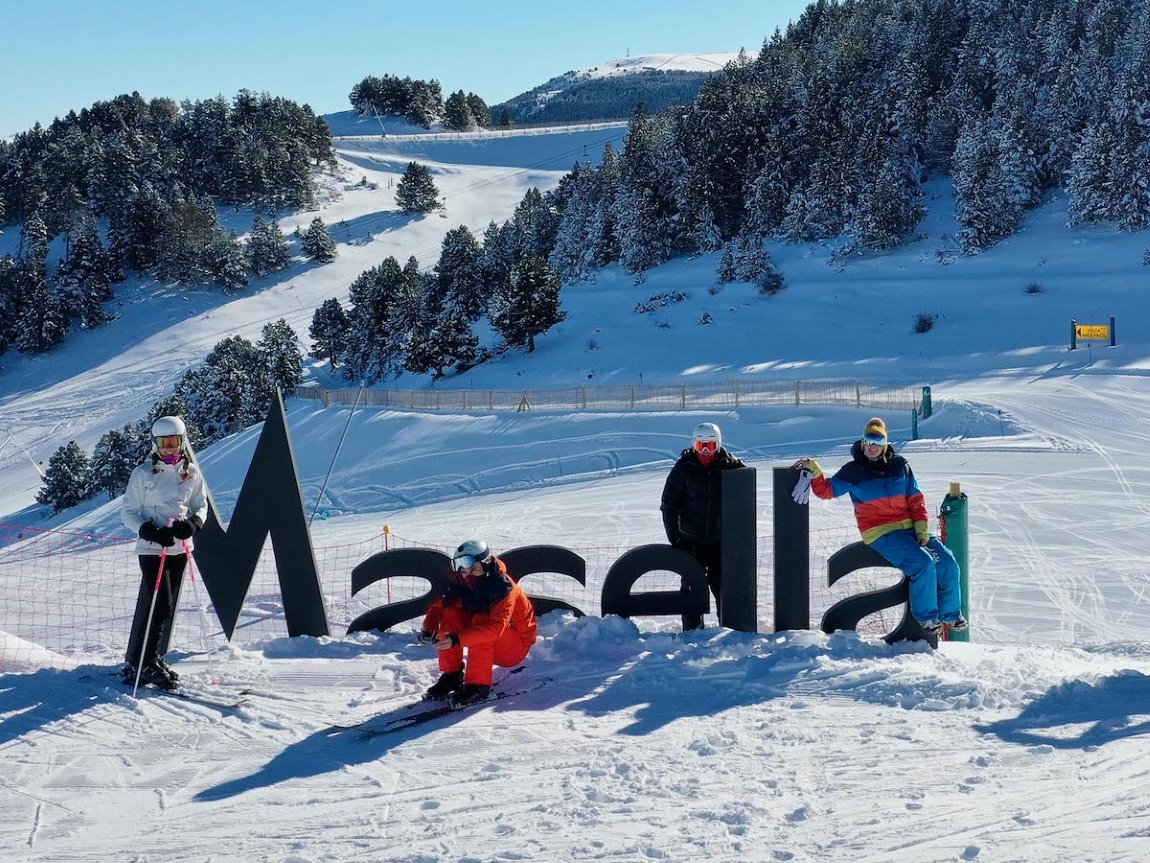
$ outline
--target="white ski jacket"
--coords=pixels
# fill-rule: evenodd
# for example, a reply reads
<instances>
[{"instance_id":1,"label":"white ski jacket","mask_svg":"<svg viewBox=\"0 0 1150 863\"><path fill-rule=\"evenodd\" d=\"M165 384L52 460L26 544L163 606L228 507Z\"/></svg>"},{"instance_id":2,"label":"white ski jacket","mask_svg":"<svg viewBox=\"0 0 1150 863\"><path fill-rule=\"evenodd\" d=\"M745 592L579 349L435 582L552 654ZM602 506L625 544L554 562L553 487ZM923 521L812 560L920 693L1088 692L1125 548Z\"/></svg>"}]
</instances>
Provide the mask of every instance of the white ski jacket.
<instances>
[{"instance_id":1,"label":"white ski jacket","mask_svg":"<svg viewBox=\"0 0 1150 863\"><path fill-rule=\"evenodd\" d=\"M183 462L172 465L150 459L133 470L123 498L121 513L122 522L136 534L145 522L150 521L158 527L169 525L176 519L188 520L197 515L202 525L207 516L207 501L202 475L194 463L185 466ZM136 553L142 555L159 555L164 546L141 539L136 543ZM177 540L176 544L166 550L168 554L183 554L185 550L194 548L190 537L187 541Z\"/></svg>"}]
</instances>

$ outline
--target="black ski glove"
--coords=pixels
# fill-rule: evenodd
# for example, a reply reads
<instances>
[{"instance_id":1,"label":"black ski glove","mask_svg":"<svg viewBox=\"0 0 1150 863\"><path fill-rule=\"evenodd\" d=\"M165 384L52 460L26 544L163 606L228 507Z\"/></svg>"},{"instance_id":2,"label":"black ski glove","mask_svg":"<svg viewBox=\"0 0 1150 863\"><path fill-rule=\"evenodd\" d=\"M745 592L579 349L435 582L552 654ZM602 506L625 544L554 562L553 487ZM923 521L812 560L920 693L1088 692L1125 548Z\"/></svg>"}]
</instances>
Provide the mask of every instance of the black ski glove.
<instances>
[{"instance_id":1,"label":"black ski glove","mask_svg":"<svg viewBox=\"0 0 1150 863\"><path fill-rule=\"evenodd\" d=\"M144 540L158 544L164 547L172 547L175 543L175 533L171 527L157 527L150 521L142 524L139 530L139 536Z\"/></svg>"},{"instance_id":2,"label":"black ski glove","mask_svg":"<svg viewBox=\"0 0 1150 863\"><path fill-rule=\"evenodd\" d=\"M174 521L171 526L172 531L176 539L185 540L192 536L196 528L193 521L179 519Z\"/></svg>"}]
</instances>

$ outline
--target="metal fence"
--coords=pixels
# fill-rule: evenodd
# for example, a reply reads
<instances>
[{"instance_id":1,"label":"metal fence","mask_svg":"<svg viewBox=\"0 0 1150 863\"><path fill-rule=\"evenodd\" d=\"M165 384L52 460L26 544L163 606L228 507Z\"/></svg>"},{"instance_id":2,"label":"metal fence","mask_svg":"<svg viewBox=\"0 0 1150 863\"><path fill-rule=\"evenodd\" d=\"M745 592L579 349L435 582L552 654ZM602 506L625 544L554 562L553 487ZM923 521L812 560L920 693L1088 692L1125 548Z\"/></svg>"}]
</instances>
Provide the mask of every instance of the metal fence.
<instances>
[{"instance_id":1,"label":"metal fence","mask_svg":"<svg viewBox=\"0 0 1150 863\"><path fill-rule=\"evenodd\" d=\"M883 386L856 381L735 381L656 386L640 385L586 386L555 389L497 390L493 389L427 390L371 389L304 387L296 390L295 396L321 401L325 406L356 405L423 411L484 411L493 412L554 411L660 411L698 409L725 410L764 405L833 405L922 412L924 386Z\"/></svg>"}]
</instances>

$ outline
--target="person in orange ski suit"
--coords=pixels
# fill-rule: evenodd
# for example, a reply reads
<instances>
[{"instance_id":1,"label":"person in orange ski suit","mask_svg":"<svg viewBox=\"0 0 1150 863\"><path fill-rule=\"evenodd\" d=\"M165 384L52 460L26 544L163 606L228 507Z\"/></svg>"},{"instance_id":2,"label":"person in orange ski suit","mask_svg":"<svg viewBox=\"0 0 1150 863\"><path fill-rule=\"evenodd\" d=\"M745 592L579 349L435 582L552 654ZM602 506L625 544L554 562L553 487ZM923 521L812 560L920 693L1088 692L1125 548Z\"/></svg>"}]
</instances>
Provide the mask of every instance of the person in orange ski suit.
<instances>
[{"instance_id":1,"label":"person in orange ski suit","mask_svg":"<svg viewBox=\"0 0 1150 863\"><path fill-rule=\"evenodd\" d=\"M494 665L513 667L526 658L537 637L537 625L531 601L509 574L503 561L491 554L488 544L481 540L467 540L458 547L452 559L452 569L442 593L432 601L421 627L420 642L433 643L439 652L438 659L441 676L425 693L426 700L449 700L457 706L486 700L490 694Z\"/></svg>"}]
</instances>

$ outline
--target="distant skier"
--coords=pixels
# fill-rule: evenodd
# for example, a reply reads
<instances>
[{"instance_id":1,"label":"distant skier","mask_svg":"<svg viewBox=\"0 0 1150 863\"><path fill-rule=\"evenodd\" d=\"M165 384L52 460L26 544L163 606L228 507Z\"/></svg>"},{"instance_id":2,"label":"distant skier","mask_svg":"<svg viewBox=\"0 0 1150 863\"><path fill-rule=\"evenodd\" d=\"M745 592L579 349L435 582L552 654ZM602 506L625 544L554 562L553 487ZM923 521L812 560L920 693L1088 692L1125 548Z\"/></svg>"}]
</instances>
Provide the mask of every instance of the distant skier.
<instances>
[{"instance_id":1,"label":"distant skier","mask_svg":"<svg viewBox=\"0 0 1150 863\"><path fill-rule=\"evenodd\" d=\"M962 615L958 565L952 553L938 538L931 535L925 501L908 462L889 443L885 422L877 416L867 423L862 438L852 445L851 460L828 479L815 459L800 459L795 466L811 473L810 490L823 500L849 494L863 541L908 576L911 613L929 635L938 635L943 621L954 631L966 630L967 622Z\"/></svg>"},{"instance_id":2,"label":"distant skier","mask_svg":"<svg viewBox=\"0 0 1150 863\"><path fill-rule=\"evenodd\" d=\"M461 706L485 700L489 696L493 678L493 666L512 667L525 660L537 636L537 625L532 604L524 592L510 577L503 561L492 555L486 542L475 538L462 543L453 554L451 571L444 591L431 603L422 625L420 642L434 644L439 651L438 660L441 676L425 693L426 700L449 700L454 705Z\"/></svg>"},{"instance_id":3,"label":"distant skier","mask_svg":"<svg viewBox=\"0 0 1150 863\"><path fill-rule=\"evenodd\" d=\"M157 418L151 428L152 451L148 460L132 471L123 499L121 515L123 523L140 536L136 547L142 576L122 676L125 683L134 684L139 670L139 682L171 690L179 677L157 653L158 644L167 642L194 533L202 527L207 515L206 492L201 474L187 447L187 428L178 415Z\"/></svg>"},{"instance_id":4,"label":"distant skier","mask_svg":"<svg viewBox=\"0 0 1150 863\"><path fill-rule=\"evenodd\" d=\"M693 555L702 566L716 603L716 610L721 616L721 529L722 519L721 472L746 466L723 447L721 430L715 423L704 422L694 429L691 447L684 450L666 478L660 506L668 543ZM683 615L683 631L702 628L704 616L700 615Z\"/></svg>"}]
</instances>

